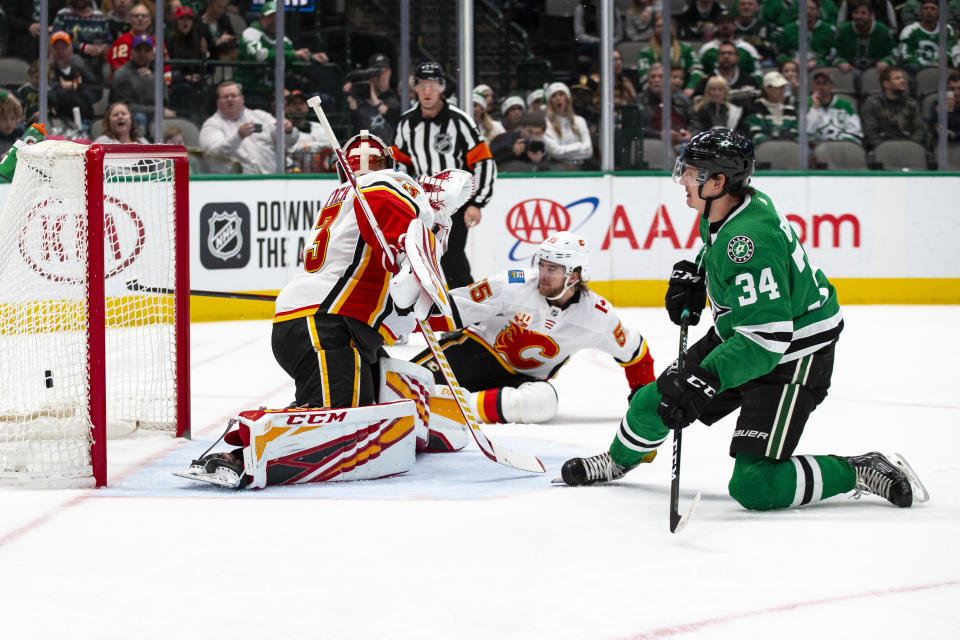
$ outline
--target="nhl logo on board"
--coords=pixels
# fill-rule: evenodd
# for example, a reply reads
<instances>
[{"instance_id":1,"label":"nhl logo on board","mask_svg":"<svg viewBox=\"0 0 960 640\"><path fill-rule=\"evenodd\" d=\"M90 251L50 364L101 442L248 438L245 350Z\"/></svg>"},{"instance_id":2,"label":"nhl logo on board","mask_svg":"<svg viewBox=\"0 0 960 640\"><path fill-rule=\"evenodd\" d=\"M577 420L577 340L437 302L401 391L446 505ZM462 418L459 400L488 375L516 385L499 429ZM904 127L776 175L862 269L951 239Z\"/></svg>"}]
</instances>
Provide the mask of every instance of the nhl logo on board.
<instances>
[{"instance_id":1,"label":"nhl logo on board","mask_svg":"<svg viewBox=\"0 0 960 640\"><path fill-rule=\"evenodd\" d=\"M739 235L732 238L728 244L727 250L728 256L732 261L738 264L746 263L752 256L754 252L754 243L748 236Z\"/></svg>"},{"instance_id":2,"label":"nhl logo on board","mask_svg":"<svg viewBox=\"0 0 960 640\"><path fill-rule=\"evenodd\" d=\"M207 240L208 248L211 254L225 261L237 255L241 251L243 238L241 230L241 220L237 211L225 212L215 212L209 219L209 230Z\"/></svg>"},{"instance_id":3,"label":"nhl logo on board","mask_svg":"<svg viewBox=\"0 0 960 640\"><path fill-rule=\"evenodd\" d=\"M434 137L434 147L437 152L443 154L450 153L453 148L452 140L450 135L444 132L439 132Z\"/></svg>"}]
</instances>

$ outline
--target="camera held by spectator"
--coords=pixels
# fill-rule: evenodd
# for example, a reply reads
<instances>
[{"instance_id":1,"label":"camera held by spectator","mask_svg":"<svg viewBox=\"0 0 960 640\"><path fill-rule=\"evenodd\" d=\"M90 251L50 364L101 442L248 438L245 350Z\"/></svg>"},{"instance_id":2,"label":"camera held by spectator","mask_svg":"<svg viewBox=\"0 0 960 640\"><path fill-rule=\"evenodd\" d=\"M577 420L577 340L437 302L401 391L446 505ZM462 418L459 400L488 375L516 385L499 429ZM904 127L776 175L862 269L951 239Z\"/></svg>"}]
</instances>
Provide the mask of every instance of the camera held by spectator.
<instances>
[{"instance_id":1,"label":"camera held by spectator","mask_svg":"<svg viewBox=\"0 0 960 640\"><path fill-rule=\"evenodd\" d=\"M350 84L349 91L350 96L359 101L364 101L372 98L371 90L376 91L375 86L369 81L380 76L381 70L378 68L355 69L346 74L345 81Z\"/></svg>"}]
</instances>

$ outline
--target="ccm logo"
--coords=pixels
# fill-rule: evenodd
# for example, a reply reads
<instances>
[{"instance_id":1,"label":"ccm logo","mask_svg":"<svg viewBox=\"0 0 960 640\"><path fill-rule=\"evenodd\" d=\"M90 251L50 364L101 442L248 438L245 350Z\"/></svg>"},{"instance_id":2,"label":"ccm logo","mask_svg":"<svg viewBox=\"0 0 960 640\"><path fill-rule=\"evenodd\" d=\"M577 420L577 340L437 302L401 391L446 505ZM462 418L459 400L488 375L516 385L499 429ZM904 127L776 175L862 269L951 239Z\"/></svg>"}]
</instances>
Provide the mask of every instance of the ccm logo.
<instances>
[{"instance_id":1,"label":"ccm logo","mask_svg":"<svg viewBox=\"0 0 960 640\"><path fill-rule=\"evenodd\" d=\"M327 424L335 422L342 422L345 420L346 412L324 412L322 413L295 414L287 416L287 424L293 426L309 424Z\"/></svg>"},{"instance_id":2,"label":"ccm logo","mask_svg":"<svg viewBox=\"0 0 960 640\"><path fill-rule=\"evenodd\" d=\"M705 382L694 375L690 375L687 380L687 383L694 388L703 390L704 395L711 399L715 394L715 389Z\"/></svg>"},{"instance_id":3,"label":"ccm logo","mask_svg":"<svg viewBox=\"0 0 960 640\"><path fill-rule=\"evenodd\" d=\"M671 277L672 279L684 281L689 281L695 283L699 282L701 278L699 275L693 274L687 271L678 269L674 271Z\"/></svg>"},{"instance_id":4,"label":"ccm logo","mask_svg":"<svg viewBox=\"0 0 960 640\"><path fill-rule=\"evenodd\" d=\"M739 429L734 432L734 437L757 438L764 439L768 439L768 433L762 432L755 430L743 430Z\"/></svg>"}]
</instances>

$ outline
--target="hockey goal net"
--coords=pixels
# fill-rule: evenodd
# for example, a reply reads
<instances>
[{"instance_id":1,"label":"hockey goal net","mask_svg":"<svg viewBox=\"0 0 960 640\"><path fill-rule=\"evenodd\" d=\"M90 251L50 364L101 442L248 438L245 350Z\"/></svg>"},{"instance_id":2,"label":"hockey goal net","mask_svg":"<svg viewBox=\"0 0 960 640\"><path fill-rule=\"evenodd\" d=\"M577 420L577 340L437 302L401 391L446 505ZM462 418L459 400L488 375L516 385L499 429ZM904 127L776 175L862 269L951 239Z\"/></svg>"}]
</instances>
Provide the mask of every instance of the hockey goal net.
<instances>
[{"instance_id":1,"label":"hockey goal net","mask_svg":"<svg viewBox=\"0 0 960 640\"><path fill-rule=\"evenodd\" d=\"M0 482L54 486L106 485L106 435L142 429L160 429L189 436L188 158L183 147L160 145L81 145L64 141L47 141L20 149L14 181L7 196L0 225ZM167 292L161 294L132 291L133 282Z\"/></svg>"}]
</instances>

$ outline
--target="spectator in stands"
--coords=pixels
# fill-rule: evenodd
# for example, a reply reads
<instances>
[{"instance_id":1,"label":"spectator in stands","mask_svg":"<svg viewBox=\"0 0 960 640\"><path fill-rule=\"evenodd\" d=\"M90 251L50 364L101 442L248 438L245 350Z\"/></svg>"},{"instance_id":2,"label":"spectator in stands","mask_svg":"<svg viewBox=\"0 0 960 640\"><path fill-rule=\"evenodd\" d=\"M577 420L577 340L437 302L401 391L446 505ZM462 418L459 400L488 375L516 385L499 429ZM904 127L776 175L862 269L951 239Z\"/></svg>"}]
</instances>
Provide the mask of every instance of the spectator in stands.
<instances>
[{"instance_id":1,"label":"spectator in stands","mask_svg":"<svg viewBox=\"0 0 960 640\"><path fill-rule=\"evenodd\" d=\"M744 112L743 108L729 101L730 88L722 78L717 76L712 76L706 80L704 93L696 98L694 102L694 111L690 125L690 134L694 135L702 131L714 128L731 129L740 131Z\"/></svg>"},{"instance_id":2,"label":"spectator in stands","mask_svg":"<svg viewBox=\"0 0 960 640\"><path fill-rule=\"evenodd\" d=\"M597 20L597 3L593 0L578 3L574 6L573 19L575 45L575 52L577 56L585 56L593 60L598 59L599 43L599 26Z\"/></svg>"},{"instance_id":3,"label":"spectator in stands","mask_svg":"<svg viewBox=\"0 0 960 640\"><path fill-rule=\"evenodd\" d=\"M24 132L26 128L24 120L24 111L19 101L10 94L0 97L0 155L6 152L21 136Z\"/></svg>"},{"instance_id":4,"label":"spectator in stands","mask_svg":"<svg viewBox=\"0 0 960 640\"><path fill-rule=\"evenodd\" d=\"M486 110L486 101L483 95L479 93L472 93L472 111L473 119L481 135L487 141L488 145L497 137L506 132L500 122L492 119Z\"/></svg>"},{"instance_id":5,"label":"spectator in stands","mask_svg":"<svg viewBox=\"0 0 960 640\"><path fill-rule=\"evenodd\" d=\"M806 0L806 7L808 26L808 58L805 65L808 70L818 66L832 66L835 56L835 48L837 35L836 28L831 23L821 17L820 0ZM799 22L791 22L784 27L778 42L778 62L797 57L799 44Z\"/></svg>"},{"instance_id":6,"label":"spectator in stands","mask_svg":"<svg viewBox=\"0 0 960 640\"><path fill-rule=\"evenodd\" d=\"M613 93L613 100L614 106L622 106L630 103L632 99L636 96L637 91L628 73L624 70L622 58L619 51L614 50L612 54L612 68L614 80Z\"/></svg>"},{"instance_id":7,"label":"spectator in stands","mask_svg":"<svg viewBox=\"0 0 960 640\"><path fill-rule=\"evenodd\" d=\"M131 8L133 5L133 0L104 0L100 6L101 11L104 11L110 33L113 40L130 30L131 26L129 16Z\"/></svg>"},{"instance_id":8,"label":"spectator in stands","mask_svg":"<svg viewBox=\"0 0 960 640\"><path fill-rule=\"evenodd\" d=\"M546 98L544 89L534 89L527 94L526 102L528 111L542 110L546 110Z\"/></svg>"},{"instance_id":9,"label":"spectator in stands","mask_svg":"<svg viewBox=\"0 0 960 640\"><path fill-rule=\"evenodd\" d=\"M307 103L306 96L298 90L286 92L285 101L285 116L300 132L297 142L287 147L288 155L314 153L331 146L330 142L325 133L322 126L316 119ZM296 166L296 162L291 163Z\"/></svg>"},{"instance_id":10,"label":"spectator in stands","mask_svg":"<svg viewBox=\"0 0 960 640\"><path fill-rule=\"evenodd\" d=\"M116 71L111 83L110 94L111 100L126 103L133 115L134 120L142 130L147 130L148 123L154 116L155 83L153 70L155 53L155 40L150 34L140 34L133 38L129 61ZM163 108L163 117L175 117L176 112L168 108Z\"/></svg>"},{"instance_id":11,"label":"spectator in stands","mask_svg":"<svg viewBox=\"0 0 960 640\"><path fill-rule=\"evenodd\" d=\"M389 57L381 53L376 53L369 58L367 68L376 68L380 70L380 75L362 84L358 82L356 88L353 83L344 84L343 90L346 94L347 105L351 113L354 130L366 130L384 140L393 140L401 114L400 98L391 86L392 70ZM368 90L362 88L368 85ZM357 88L362 89L358 94Z\"/></svg>"},{"instance_id":12,"label":"spectator in stands","mask_svg":"<svg viewBox=\"0 0 960 640\"><path fill-rule=\"evenodd\" d=\"M277 51L276 30L276 15L277 9L275 0L267 0L262 6L259 20L252 23L241 35L239 57L241 61L262 63L257 67L239 67L234 75L244 88L245 99L255 108L268 108L274 93L274 62ZM282 44L284 57L289 66L293 61L327 63L329 57L323 52L312 52L307 48L294 49L291 39L285 36ZM291 88L309 89L305 86L301 87L291 86ZM291 72L291 77L296 78Z\"/></svg>"},{"instance_id":13,"label":"spectator in stands","mask_svg":"<svg viewBox=\"0 0 960 640\"><path fill-rule=\"evenodd\" d=\"M840 140L861 143L862 131L859 117L851 103L845 98L833 94L834 85L829 71L820 68L813 73L813 90L808 100L807 129L810 144L828 141Z\"/></svg>"},{"instance_id":14,"label":"spectator in stands","mask_svg":"<svg viewBox=\"0 0 960 640\"><path fill-rule=\"evenodd\" d=\"M240 165L243 173L272 173L276 171L275 136L279 134L276 119L266 111L246 108L243 91L237 82L231 80L222 82L217 86L217 112L205 121L200 131L200 145L204 153L210 173L233 173L236 165ZM300 134L289 119L284 119L282 130L288 148L296 143Z\"/></svg>"},{"instance_id":15,"label":"spectator in stands","mask_svg":"<svg viewBox=\"0 0 960 640\"><path fill-rule=\"evenodd\" d=\"M208 43L211 57L220 60L237 59L239 37L235 32L231 21L226 14L226 10L229 0L207 0L205 9L200 18L198 27Z\"/></svg>"},{"instance_id":16,"label":"spectator in stands","mask_svg":"<svg viewBox=\"0 0 960 640\"><path fill-rule=\"evenodd\" d=\"M547 124L544 139L548 156L569 170L579 169L585 160L593 156L593 148L588 127L584 118L575 114L573 110L570 90L564 83L556 82L548 86L546 93L548 97L546 115Z\"/></svg>"},{"instance_id":17,"label":"spectator in stands","mask_svg":"<svg viewBox=\"0 0 960 640\"><path fill-rule=\"evenodd\" d=\"M752 86L758 87L762 78L760 67L760 54L751 44L737 37L734 22L733 16L728 13L722 13L717 24L716 38L704 44L698 53L705 76L713 75L718 65L720 46L725 43L730 43L736 48L736 68L730 67L732 59L724 59L724 71L718 74L724 76L731 88L737 88L731 79L741 76L753 78L754 82Z\"/></svg>"},{"instance_id":18,"label":"spectator in stands","mask_svg":"<svg viewBox=\"0 0 960 640\"><path fill-rule=\"evenodd\" d=\"M693 96L695 88L703 77L702 68L696 51L689 45L678 41L675 34L675 21L671 21L671 68L682 68L687 75L687 84L682 92L689 97ZM646 75L651 65L660 62L662 58L661 51L662 27L663 21L662 16L659 12L655 17L653 32L649 47L640 51L638 55L638 78L642 87L646 82Z\"/></svg>"},{"instance_id":19,"label":"spectator in stands","mask_svg":"<svg viewBox=\"0 0 960 640\"><path fill-rule=\"evenodd\" d=\"M923 0L921 5L920 20L906 25L900 33L899 44L899 55L904 69L913 74L924 68L939 66L939 6L937 0ZM960 66L960 53L957 46L957 40L953 29L947 24L947 62L953 66Z\"/></svg>"},{"instance_id":20,"label":"spectator in stands","mask_svg":"<svg viewBox=\"0 0 960 640\"><path fill-rule=\"evenodd\" d=\"M672 99L681 102L689 113L692 113L692 99L686 95L683 91L686 84L686 72L681 68L671 68L671 73L670 84L673 97Z\"/></svg>"},{"instance_id":21,"label":"spectator in stands","mask_svg":"<svg viewBox=\"0 0 960 640\"><path fill-rule=\"evenodd\" d=\"M626 41L648 43L651 37L655 10L650 0L631 0L630 5L623 14L622 19L624 37Z\"/></svg>"},{"instance_id":22,"label":"spectator in stands","mask_svg":"<svg viewBox=\"0 0 960 640\"><path fill-rule=\"evenodd\" d=\"M89 70L80 56L74 53L70 36L66 32L60 31L50 35L50 82L56 98L56 114L66 120L73 122L73 107L79 108L82 129L88 129L93 116L93 104L101 98L103 89Z\"/></svg>"},{"instance_id":23,"label":"spectator in stands","mask_svg":"<svg viewBox=\"0 0 960 640\"><path fill-rule=\"evenodd\" d=\"M551 162L546 153L546 144L544 139L546 128L546 118L542 112L531 112L523 116L519 129L517 142L514 146L515 153L513 158L505 161L501 167L503 171L516 172L541 172L554 170L558 168L556 164Z\"/></svg>"},{"instance_id":24,"label":"spectator in stands","mask_svg":"<svg viewBox=\"0 0 960 640\"><path fill-rule=\"evenodd\" d=\"M525 112L525 103L522 97L514 95L505 98L501 105L501 112L502 116L500 121L507 133L514 131L520 124L520 122Z\"/></svg>"},{"instance_id":25,"label":"spectator in stands","mask_svg":"<svg viewBox=\"0 0 960 640\"><path fill-rule=\"evenodd\" d=\"M148 144L149 142L141 133L141 129L137 124L128 106L122 102L113 102L107 109L102 122L104 132L93 141L98 144Z\"/></svg>"},{"instance_id":26,"label":"spectator in stands","mask_svg":"<svg viewBox=\"0 0 960 640\"><path fill-rule=\"evenodd\" d=\"M98 10L94 8L91 0L67 0L67 6L57 12L52 24L51 32L63 31L70 34L74 50L85 62L89 71L99 84L103 82L103 64L113 40L106 17Z\"/></svg>"},{"instance_id":27,"label":"spectator in stands","mask_svg":"<svg viewBox=\"0 0 960 640\"><path fill-rule=\"evenodd\" d=\"M836 64L845 74L855 70L858 74L870 68L875 68L880 72L894 63L895 43L886 25L875 21L873 9L870 0L853 0L850 4L851 20L838 27Z\"/></svg>"},{"instance_id":28,"label":"spectator in stands","mask_svg":"<svg viewBox=\"0 0 960 640\"><path fill-rule=\"evenodd\" d=\"M786 103L786 89L788 82L779 72L771 71L764 75L762 90L763 95L751 108L746 121L750 138L755 146L769 140L795 140L798 136L798 124L797 113L795 105Z\"/></svg>"},{"instance_id":29,"label":"spectator in stands","mask_svg":"<svg viewBox=\"0 0 960 640\"><path fill-rule=\"evenodd\" d=\"M661 63L655 63L649 67L647 74L647 86L636 96L635 101L644 111L646 123L645 138L661 138L663 110L662 95L663 72ZM691 112L690 105L681 99L681 94L672 89L670 122L671 134L671 146L678 146L683 140L691 137L689 129L691 118Z\"/></svg>"},{"instance_id":30,"label":"spectator in stands","mask_svg":"<svg viewBox=\"0 0 960 640\"><path fill-rule=\"evenodd\" d=\"M786 79L788 83L785 88L786 90L786 96L785 103L796 105L799 92L799 67L797 61L792 59L783 61L779 66L779 70L782 76Z\"/></svg>"},{"instance_id":31,"label":"spectator in stands","mask_svg":"<svg viewBox=\"0 0 960 640\"><path fill-rule=\"evenodd\" d=\"M131 29L117 37L108 51L107 58L113 73L129 61L133 38L142 35L150 35L152 28L152 21L153 15L148 7L143 4L138 4L131 9L129 16ZM165 54L165 58L170 57Z\"/></svg>"},{"instance_id":32,"label":"spectator in stands","mask_svg":"<svg viewBox=\"0 0 960 640\"><path fill-rule=\"evenodd\" d=\"M787 25L798 22L797 10L799 5L795 0L764 0L761 4L760 19L767 27L769 36L775 43L782 34ZM827 24L836 25L837 7L833 0L821 0L819 15ZM808 27L814 23L808 21Z\"/></svg>"},{"instance_id":33,"label":"spectator in stands","mask_svg":"<svg viewBox=\"0 0 960 640\"><path fill-rule=\"evenodd\" d=\"M904 26L920 21L921 17L923 0L907 0L901 4L898 4L895 9L897 16L897 23L902 31ZM948 0L948 23L955 26L958 22L957 18L960 13L960 2L957 0ZM875 12L879 19L883 13L875 7ZM891 26L891 33L896 35L896 30Z\"/></svg>"},{"instance_id":34,"label":"spectator in stands","mask_svg":"<svg viewBox=\"0 0 960 640\"><path fill-rule=\"evenodd\" d=\"M173 28L167 32L165 46L173 60L203 60L208 56L209 44L197 26L193 11L190 7L182 6L175 11L176 19ZM170 95L171 106L181 113L200 123L201 117L196 108L198 95L202 95L204 87L202 67L198 65L184 66L177 65L171 68Z\"/></svg>"},{"instance_id":35,"label":"spectator in stands","mask_svg":"<svg viewBox=\"0 0 960 640\"><path fill-rule=\"evenodd\" d=\"M697 41L706 42L713 38L719 18L723 11L723 7L714 0L691 0L677 19L681 39L689 41Z\"/></svg>"},{"instance_id":36,"label":"spectator in stands","mask_svg":"<svg viewBox=\"0 0 960 640\"><path fill-rule=\"evenodd\" d=\"M733 103L741 106L748 105L757 93L758 82L754 78L752 74L744 72L738 63L740 52L733 42L727 40L720 43L716 48L716 65L713 75L703 79L698 85L695 91L695 95L704 95L708 80L715 78L720 78L726 83L729 89L727 98Z\"/></svg>"},{"instance_id":37,"label":"spectator in stands","mask_svg":"<svg viewBox=\"0 0 960 640\"><path fill-rule=\"evenodd\" d=\"M775 57L775 49L770 37L767 26L758 15L760 7L759 0L739 0L735 5L737 14L734 21L734 42L741 40L751 45L758 53L762 60L768 60L772 61Z\"/></svg>"},{"instance_id":38,"label":"spectator in stands","mask_svg":"<svg viewBox=\"0 0 960 640\"><path fill-rule=\"evenodd\" d=\"M917 101L907 94L907 81L905 71L895 66L889 66L880 75L882 94L868 96L861 106L860 113L864 138L864 145L867 150L872 150L881 142L888 140L911 140L923 146L926 141L926 128Z\"/></svg>"},{"instance_id":39,"label":"spectator in stands","mask_svg":"<svg viewBox=\"0 0 960 640\"><path fill-rule=\"evenodd\" d=\"M494 115L496 110L495 99L495 95L493 89L488 85L484 84L480 84L476 86L475 85L473 93L483 95L485 106L485 111L492 116Z\"/></svg>"},{"instance_id":40,"label":"spectator in stands","mask_svg":"<svg viewBox=\"0 0 960 640\"><path fill-rule=\"evenodd\" d=\"M525 119L524 100L518 96L509 96L503 102L501 109L505 112L501 122L506 132L498 136L490 143L491 154L498 167L522 155L525 150L523 128L523 122L529 121ZM542 116L542 110L529 113Z\"/></svg>"},{"instance_id":41,"label":"spectator in stands","mask_svg":"<svg viewBox=\"0 0 960 640\"><path fill-rule=\"evenodd\" d=\"M41 26L39 22L39 4L33 0L6 0L3 4L6 14L9 54L25 60L31 62L38 57L39 53Z\"/></svg>"},{"instance_id":42,"label":"spectator in stands","mask_svg":"<svg viewBox=\"0 0 960 640\"><path fill-rule=\"evenodd\" d=\"M17 95L24 109L26 123L33 123L37 116L39 109L39 60L34 60L30 65L28 69L28 82L20 86L17 91ZM56 96L52 91L50 86L48 86L48 109L52 110L56 110Z\"/></svg>"},{"instance_id":43,"label":"spectator in stands","mask_svg":"<svg viewBox=\"0 0 960 640\"><path fill-rule=\"evenodd\" d=\"M886 26L890 33L894 33L898 32L898 22L893 4L888 0L868 0L867 4L878 22ZM842 0L839 4L836 23L838 27L851 21L853 18L852 13L857 0Z\"/></svg>"},{"instance_id":44,"label":"spectator in stands","mask_svg":"<svg viewBox=\"0 0 960 640\"><path fill-rule=\"evenodd\" d=\"M951 70L947 79L946 105L947 115L947 138L948 144L955 144L960 138L960 70ZM937 142L939 129L939 103L935 100L932 104L927 119L930 136L935 146Z\"/></svg>"}]
</instances>

